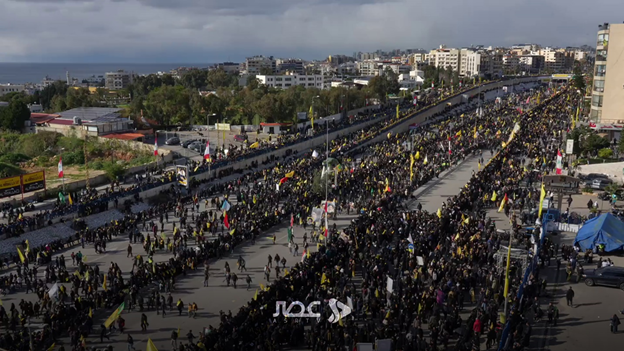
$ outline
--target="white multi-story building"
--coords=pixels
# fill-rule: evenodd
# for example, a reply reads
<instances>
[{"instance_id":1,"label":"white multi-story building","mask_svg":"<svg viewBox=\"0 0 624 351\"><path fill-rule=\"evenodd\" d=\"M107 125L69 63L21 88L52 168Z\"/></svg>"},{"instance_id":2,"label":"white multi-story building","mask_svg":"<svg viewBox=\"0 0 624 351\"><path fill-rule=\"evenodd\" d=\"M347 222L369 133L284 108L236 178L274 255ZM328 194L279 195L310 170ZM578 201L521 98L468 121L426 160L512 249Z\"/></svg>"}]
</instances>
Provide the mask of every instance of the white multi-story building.
<instances>
[{"instance_id":1,"label":"white multi-story building","mask_svg":"<svg viewBox=\"0 0 624 351\"><path fill-rule=\"evenodd\" d=\"M7 84L0 84L0 96L3 96L10 93L17 92L24 92L26 93L28 91L25 85L18 85L9 83Z\"/></svg>"},{"instance_id":2,"label":"white multi-story building","mask_svg":"<svg viewBox=\"0 0 624 351\"><path fill-rule=\"evenodd\" d=\"M247 58L242 66L241 74L246 75L256 75L261 73L261 70L267 70L273 73L276 72L276 60L271 56L267 57L261 56L256 56Z\"/></svg>"},{"instance_id":3,"label":"white multi-story building","mask_svg":"<svg viewBox=\"0 0 624 351\"><path fill-rule=\"evenodd\" d=\"M324 75L310 75L288 74L284 75L255 75L261 84L271 87L283 89L287 89L293 86L303 86L307 88L311 88L326 89Z\"/></svg>"},{"instance_id":4,"label":"white multi-story building","mask_svg":"<svg viewBox=\"0 0 624 351\"><path fill-rule=\"evenodd\" d=\"M459 71L461 63L461 50L455 49L449 49L442 45L441 44L440 48L433 50L429 53L429 63L434 66L445 69L449 67L454 71Z\"/></svg>"}]
</instances>

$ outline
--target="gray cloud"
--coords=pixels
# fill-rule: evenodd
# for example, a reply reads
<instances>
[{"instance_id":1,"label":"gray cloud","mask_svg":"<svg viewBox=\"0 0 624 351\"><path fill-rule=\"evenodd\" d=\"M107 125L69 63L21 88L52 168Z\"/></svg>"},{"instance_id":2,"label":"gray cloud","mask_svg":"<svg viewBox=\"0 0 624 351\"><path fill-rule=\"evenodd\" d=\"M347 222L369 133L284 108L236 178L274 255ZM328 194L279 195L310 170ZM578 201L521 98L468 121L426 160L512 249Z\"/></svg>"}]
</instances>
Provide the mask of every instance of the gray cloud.
<instances>
[{"instance_id":1,"label":"gray cloud","mask_svg":"<svg viewBox=\"0 0 624 351\"><path fill-rule=\"evenodd\" d=\"M406 48L433 48L443 43L449 46L488 45L508 45L520 42L530 42L558 46L589 44L595 42L597 24L622 19L615 17L624 12L624 2L616 0L594 0L592 6L601 11L587 11L579 0L526 0L515 2L488 0L446 0L442 3L418 0L144 0L0 0L0 61L34 60L40 57L52 57L67 61L90 60L106 53L106 57L118 62L136 58L144 61L175 60L179 62L213 62L223 60L241 60L244 56L258 54L312 58L322 58L330 54Z\"/></svg>"}]
</instances>

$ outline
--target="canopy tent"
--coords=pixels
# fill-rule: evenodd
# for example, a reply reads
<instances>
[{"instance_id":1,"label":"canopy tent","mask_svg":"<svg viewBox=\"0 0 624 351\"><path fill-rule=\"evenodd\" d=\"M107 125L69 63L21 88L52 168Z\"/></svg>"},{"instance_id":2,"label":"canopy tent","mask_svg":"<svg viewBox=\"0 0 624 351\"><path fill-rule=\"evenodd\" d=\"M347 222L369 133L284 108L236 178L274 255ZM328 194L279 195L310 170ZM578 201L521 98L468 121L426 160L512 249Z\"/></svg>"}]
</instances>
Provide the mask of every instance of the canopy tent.
<instances>
[{"instance_id":1,"label":"canopy tent","mask_svg":"<svg viewBox=\"0 0 624 351\"><path fill-rule=\"evenodd\" d=\"M586 221L583 226L579 231L575 239L575 245L578 244L583 251L589 249L594 250L597 246L601 244L605 245L605 251L610 252L622 249L624 248L624 223L609 212L598 217Z\"/></svg>"}]
</instances>

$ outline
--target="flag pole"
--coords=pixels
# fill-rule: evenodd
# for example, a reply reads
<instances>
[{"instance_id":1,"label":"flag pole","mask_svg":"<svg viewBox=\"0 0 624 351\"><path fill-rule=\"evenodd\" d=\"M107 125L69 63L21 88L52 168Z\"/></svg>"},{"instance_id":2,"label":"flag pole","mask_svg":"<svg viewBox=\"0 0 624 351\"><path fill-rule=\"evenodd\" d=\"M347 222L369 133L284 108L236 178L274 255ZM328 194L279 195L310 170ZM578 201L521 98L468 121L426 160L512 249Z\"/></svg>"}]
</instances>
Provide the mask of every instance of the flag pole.
<instances>
[{"instance_id":1,"label":"flag pole","mask_svg":"<svg viewBox=\"0 0 624 351\"><path fill-rule=\"evenodd\" d=\"M325 173L326 173L325 195L325 225L327 233L327 238L329 239L328 217L328 210L327 212L328 205L327 201L328 201L328 179L329 166L328 162L329 156L329 149L328 128L328 124L329 120L326 120L326 162L325 166L327 169Z\"/></svg>"}]
</instances>

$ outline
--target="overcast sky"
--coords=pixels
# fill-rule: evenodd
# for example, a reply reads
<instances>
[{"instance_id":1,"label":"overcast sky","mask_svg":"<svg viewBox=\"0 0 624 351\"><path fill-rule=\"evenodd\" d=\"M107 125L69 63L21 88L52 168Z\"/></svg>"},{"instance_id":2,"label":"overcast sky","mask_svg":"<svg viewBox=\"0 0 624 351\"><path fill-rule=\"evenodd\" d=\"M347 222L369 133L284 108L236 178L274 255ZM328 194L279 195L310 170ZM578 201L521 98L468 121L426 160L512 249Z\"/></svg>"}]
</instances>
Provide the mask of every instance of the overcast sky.
<instances>
[{"instance_id":1,"label":"overcast sky","mask_svg":"<svg viewBox=\"0 0 624 351\"><path fill-rule=\"evenodd\" d=\"M574 0L453 0L435 1L413 0L0 0L0 62L38 62L211 63L229 60L238 61L255 54L320 59L330 54L351 54L357 51L421 48L431 49L441 44L449 46L504 45L527 42L559 46L595 45L597 25L604 22L621 23L624 19L624 0L596 0L589 2Z\"/></svg>"}]
</instances>

